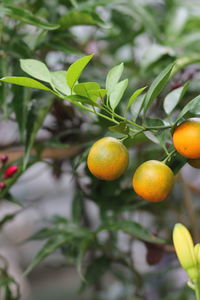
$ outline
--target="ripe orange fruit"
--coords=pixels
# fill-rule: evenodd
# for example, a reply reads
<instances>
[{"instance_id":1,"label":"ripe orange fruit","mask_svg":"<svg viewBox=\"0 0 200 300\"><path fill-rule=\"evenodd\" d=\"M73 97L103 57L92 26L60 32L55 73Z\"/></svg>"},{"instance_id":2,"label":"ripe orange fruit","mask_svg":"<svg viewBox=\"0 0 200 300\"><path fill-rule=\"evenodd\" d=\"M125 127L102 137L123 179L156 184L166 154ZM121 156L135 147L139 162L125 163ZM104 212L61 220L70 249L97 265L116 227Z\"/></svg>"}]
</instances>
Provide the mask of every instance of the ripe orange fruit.
<instances>
[{"instance_id":1,"label":"ripe orange fruit","mask_svg":"<svg viewBox=\"0 0 200 300\"><path fill-rule=\"evenodd\" d=\"M111 137L104 137L94 143L89 152L87 160L87 164L90 171L93 175L100 179L107 180L112 180L116 179L122 175L125 171L127 169L129 157L128 156L128 150L120 141L115 138Z\"/></svg>"},{"instance_id":2,"label":"ripe orange fruit","mask_svg":"<svg viewBox=\"0 0 200 300\"><path fill-rule=\"evenodd\" d=\"M200 159L190 159L188 162L191 166L195 168L200 169Z\"/></svg>"},{"instance_id":3,"label":"ripe orange fruit","mask_svg":"<svg viewBox=\"0 0 200 300\"><path fill-rule=\"evenodd\" d=\"M174 146L179 153L187 158L195 159L200 158L200 118L192 118L185 121L178 126L175 130L173 134L173 142Z\"/></svg>"},{"instance_id":4,"label":"ripe orange fruit","mask_svg":"<svg viewBox=\"0 0 200 300\"><path fill-rule=\"evenodd\" d=\"M167 197L171 190L173 186L174 182L174 175L172 171L168 166L161 162L156 160L149 160L140 165L136 170L133 176L133 188L137 194L146 200L152 202L159 202L163 200Z\"/></svg>"}]
</instances>

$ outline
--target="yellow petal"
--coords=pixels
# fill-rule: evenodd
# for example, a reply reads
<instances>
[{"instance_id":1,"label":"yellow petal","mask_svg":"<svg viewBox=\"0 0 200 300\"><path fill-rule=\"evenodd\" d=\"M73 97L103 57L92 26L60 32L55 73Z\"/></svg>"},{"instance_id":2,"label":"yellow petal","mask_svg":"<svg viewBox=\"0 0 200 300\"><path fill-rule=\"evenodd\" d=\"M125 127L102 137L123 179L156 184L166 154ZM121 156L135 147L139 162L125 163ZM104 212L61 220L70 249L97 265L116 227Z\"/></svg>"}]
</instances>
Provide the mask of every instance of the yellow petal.
<instances>
[{"instance_id":1,"label":"yellow petal","mask_svg":"<svg viewBox=\"0 0 200 300\"><path fill-rule=\"evenodd\" d=\"M196 261L199 266L200 266L200 243L199 243L195 245L194 250Z\"/></svg>"},{"instance_id":2,"label":"yellow petal","mask_svg":"<svg viewBox=\"0 0 200 300\"><path fill-rule=\"evenodd\" d=\"M197 262L196 261L194 249L194 244L191 236L190 233L187 228L183 225L179 223L175 225L173 232L173 240L176 252L177 255L181 265L186 271L187 272L189 277L194 281L196 281L198 274Z\"/></svg>"}]
</instances>

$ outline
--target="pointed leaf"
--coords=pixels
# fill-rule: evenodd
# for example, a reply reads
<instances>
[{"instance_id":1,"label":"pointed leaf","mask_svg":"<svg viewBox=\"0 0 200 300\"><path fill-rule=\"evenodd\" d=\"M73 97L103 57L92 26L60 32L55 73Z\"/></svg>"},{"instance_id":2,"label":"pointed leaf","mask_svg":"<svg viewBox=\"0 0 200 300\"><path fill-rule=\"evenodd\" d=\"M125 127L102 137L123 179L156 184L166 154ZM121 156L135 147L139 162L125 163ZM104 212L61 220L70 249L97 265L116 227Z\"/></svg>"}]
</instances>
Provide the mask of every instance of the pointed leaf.
<instances>
[{"instance_id":1,"label":"pointed leaf","mask_svg":"<svg viewBox=\"0 0 200 300\"><path fill-rule=\"evenodd\" d=\"M139 17L139 21L145 28L146 32L148 32L152 35L159 41L161 37L160 27L156 24L154 15L152 14L151 10L148 9L148 6L142 5L140 4L140 0L137 4L137 1L131 1L130 3L132 9L129 9L131 15L133 15L138 21L138 15Z\"/></svg>"},{"instance_id":2,"label":"pointed leaf","mask_svg":"<svg viewBox=\"0 0 200 300\"><path fill-rule=\"evenodd\" d=\"M32 102L29 108L29 110L27 118L27 123L26 125L27 131L25 143L25 153L23 161L23 169L25 169L27 165L29 158L30 152L34 142L36 135L38 131L41 127L46 116L52 104L53 100L54 99L50 99L47 103L42 101L37 101Z\"/></svg>"},{"instance_id":3,"label":"pointed leaf","mask_svg":"<svg viewBox=\"0 0 200 300\"><path fill-rule=\"evenodd\" d=\"M184 95L188 87L189 83L188 82L183 86L181 87L171 91L165 98L164 101L163 106L166 113L169 114L171 113L182 98Z\"/></svg>"},{"instance_id":4,"label":"pointed leaf","mask_svg":"<svg viewBox=\"0 0 200 300\"><path fill-rule=\"evenodd\" d=\"M142 108L146 94L142 94L144 95L139 95L134 101L132 104L130 109L131 113L132 116L134 121L136 121L139 115L142 110Z\"/></svg>"},{"instance_id":5,"label":"pointed leaf","mask_svg":"<svg viewBox=\"0 0 200 300\"><path fill-rule=\"evenodd\" d=\"M161 91L168 81L170 77L171 72L174 65L175 64L171 64L163 70L156 78L152 83L147 92L144 101L144 113L146 112L149 107Z\"/></svg>"},{"instance_id":6,"label":"pointed leaf","mask_svg":"<svg viewBox=\"0 0 200 300\"><path fill-rule=\"evenodd\" d=\"M200 96L198 96L196 97L185 105L181 112L179 114L176 121L177 122L189 112L194 113L192 114L200 115Z\"/></svg>"},{"instance_id":7,"label":"pointed leaf","mask_svg":"<svg viewBox=\"0 0 200 300\"><path fill-rule=\"evenodd\" d=\"M59 22L62 28L68 28L73 26L82 25L97 25L97 22L94 17L90 14L85 12L77 11L73 11L69 12L60 18Z\"/></svg>"},{"instance_id":8,"label":"pointed leaf","mask_svg":"<svg viewBox=\"0 0 200 300\"><path fill-rule=\"evenodd\" d=\"M83 198L82 194L78 191L77 191L76 195L75 195L72 203L71 212L72 217L74 222L78 222L80 221L83 214Z\"/></svg>"},{"instance_id":9,"label":"pointed leaf","mask_svg":"<svg viewBox=\"0 0 200 300\"><path fill-rule=\"evenodd\" d=\"M82 72L91 59L92 59L93 55L92 53L91 55L87 56L85 56L76 61L72 64L71 65L67 71L67 75L66 78L68 86L72 89L70 90L72 90L75 84L79 78Z\"/></svg>"},{"instance_id":10,"label":"pointed leaf","mask_svg":"<svg viewBox=\"0 0 200 300\"><path fill-rule=\"evenodd\" d=\"M20 59L20 65L22 70L33 77L42 81L48 82L49 83L51 82L51 78L50 73L46 65L43 63L37 60L33 59Z\"/></svg>"},{"instance_id":11,"label":"pointed leaf","mask_svg":"<svg viewBox=\"0 0 200 300\"><path fill-rule=\"evenodd\" d=\"M160 142L158 138L156 136L152 131L145 131L144 134L146 137L154 143L156 144L160 144Z\"/></svg>"},{"instance_id":12,"label":"pointed leaf","mask_svg":"<svg viewBox=\"0 0 200 300\"><path fill-rule=\"evenodd\" d=\"M6 5L5 8L5 14L11 17L12 18L19 20L25 23L30 24L34 26L39 27L46 30L54 30L60 27L60 25L58 24L53 24L49 23L34 15L29 11L23 8L22 8L15 6L10 5Z\"/></svg>"},{"instance_id":13,"label":"pointed leaf","mask_svg":"<svg viewBox=\"0 0 200 300\"><path fill-rule=\"evenodd\" d=\"M102 256L97 258L96 258L92 261L91 262L87 268L86 272L84 277L85 277L87 285L88 284L92 284L96 282L98 280L104 275L106 271L110 269L110 267L111 261L106 257Z\"/></svg>"},{"instance_id":14,"label":"pointed leaf","mask_svg":"<svg viewBox=\"0 0 200 300\"><path fill-rule=\"evenodd\" d=\"M74 88L74 92L78 95L85 97L90 98L90 90L99 90L100 88L99 84L95 82L85 82L87 83L82 83L76 84Z\"/></svg>"},{"instance_id":15,"label":"pointed leaf","mask_svg":"<svg viewBox=\"0 0 200 300\"><path fill-rule=\"evenodd\" d=\"M189 12L187 8L185 7L179 6L175 9L173 9L169 16L170 18L168 22L166 24L166 35L167 39L171 42L173 41L179 40L180 35L183 31L187 22L189 16ZM185 36L187 36L186 34Z\"/></svg>"},{"instance_id":16,"label":"pointed leaf","mask_svg":"<svg viewBox=\"0 0 200 300\"><path fill-rule=\"evenodd\" d=\"M98 230L99 231L105 230L116 231L121 230L138 238L145 241L156 243L162 243L166 242L162 239L158 238L152 234L144 227L138 223L130 220L123 220L121 221L115 221L114 223L110 223L102 225Z\"/></svg>"},{"instance_id":17,"label":"pointed leaf","mask_svg":"<svg viewBox=\"0 0 200 300\"><path fill-rule=\"evenodd\" d=\"M159 63L162 57L174 57L176 53L175 52L173 48L168 47L159 45L160 44L151 44L146 50L142 58L142 63L141 61L142 67L143 74L144 73L148 71L146 70L150 70L152 66L153 67L155 63Z\"/></svg>"},{"instance_id":18,"label":"pointed leaf","mask_svg":"<svg viewBox=\"0 0 200 300\"><path fill-rule=\"evenodd\" d=\"M26 129L27 111L27 107L30 100L30 98L32 91L33 90L25 88L16 85L12 87L13 93L12 106L15 113L16 121L18 125L19 131L21 136L21 140L24 141L24 138Z\"/></svg>"},{"instance_id":19,"label":"pointed leaf","mask_svg":"<svg viewBox=\"0 0 200 300\"><path fill-rule=\"evenodd\" d=\"M51 80L55 88L60 92L65 95L70 95L70 89L68 85L67 84L66 80L67 72L63 70L58 71L50 72L51 76Z\"/></svg>"},{"instance_id":20,"label":"pointed leaf","mask_svg":"<svg viewBox=\"0 0 200 300\"><path fill-rule=\"evenodd\" d=\"M129 127L128 127L126 122L120 122L118 125L112 126L109 127L109 130L115 132L123 134L128 134L129 132Z\"/></svg>"},{"instance_id":21,"label":"pointed leaf","mask_svg":"<svg viewBox=\"0 0 200 300\"><path fill-rule=\"evenodd\" d=\"M134 92L130 98L126 107L126 111L128 111L128 110L134 101L147 87L143 87L143 88L138 89Z\"/></svg>"},{"instance_id":22,"label":"pointed leaf","mask_svg":"<svg viewBox=\"0 0 200 300\"><path fill-rule=\"evenodd\" d=\"M0 81L1 81L5 82L10 83L21 86L34 88L48 91L52 91L49 88L37 81L31 78L27 77L4 77L0 79Z\"/></svg>"},{"instance_id":23,"label":"pointed leaf","mask_svg":"<svg viewBox=\"0 0 200 300\"><path fill-rule=\"evenodd\" d=\"M78 95L70 95L72 96L68 96L67 99L72 102L72 103L76 105L79 102L83 104L88 104L92 106L96 106L99 107L99 105L95 103L95 102L88 98Z\"/></svg>"},{"instance_id":24,"label":"pointed leaf","mask_svg":"<svg viewBox=\"0 0 200 300\"><path fill-rule=\"evenodd\" d=\"M28 241L35 240L44 240L50 238L52 238L54 236L58 236L58 235L60 232L59 228L43 228L41 229L28 238Z\"/></svg>"},{"instance_id":25,"label":"pointed leaf","mask_svg":"<svg viewBox=\"0 0 200 300\"><path fill-rule=\"evenodd\" d=\"M145 118L145 127L160 127L166 125L170 125L169 123L165 122L164 121L160 119L154 118L150 117L152 118Z\"/></svg>"},{"instance_id":26,"label":"pointed leaf","mask_svg":"<svg viewBox=\"0 0 200 300\"><path fill-rule=\"evenodd\" d=\"M120 82L115 85L115 89L111 92L109 99L110 105L113 110L115 110L115 109L119 103L128 85L128 79L126 79Z\"/></svg>"},{"instance_id":27,"label":"pointed leaf","mask_svg":"<svg viewBox=\"0 0 200 300\"><path fill-rule=\"evenodd\" d=\"M33 260L24 273L24 275L26 275L41 262L45 258L52 253L57 249L63 245L65 242L66 244L66 237L59 237L61 236L50 239L45 243L45 244L39 251L36 255Z\"/></svg>"},{"instance_id":28,"label":"pointed leaf","mask_svg":"<svg viewBox=\"0 0 200 300\"><path fill-rule=\"evenodd\" d=\"M4 225L5 224L8 222L12 221L16 216L18 213L19 215L19 211L16 212L11 214L9 214L3 217L0 221L0 228L1 230Z\"/></svg>"},{"instance_id":29,"label":"pointed leaf","mask_svg":"<svg viewBox=\"0 0 200 300\"><path fill-rule=\"evenodd\" d=\"M76 264L78 273L80 277L84 282L85 280L85 278L82 272L82 263L87 250L90 247L91 243L95 242L90 238L86 238L82 240L79 246L79 253L76 260Z\"/></svg>"},{"instance_id":30,"label":"pointed leaf","mask_svg":"<svg viewBox=\"0 0 200 300\"><path fill-rule=\"evenodd\" d=\"M94 90L90 90L89 93L92 100L95 96L95 98L99 98L103 99L106 94L107 94L107 90L105 89L98 89Z\"/></svg>"},{"instance_id":31,"label":"pointed leaf","mask_svg":"<svg viewBox=\"0 0 200 300\"><path fill-rule=\"evenodd\" d=\"M106 79L106 88L108 92L108 95L110 95L110 94L115 88L115 87L119 80L123 72L124 68L124 64L122 63L112 68L108 73Z\"/></svg>"}]
</instances>

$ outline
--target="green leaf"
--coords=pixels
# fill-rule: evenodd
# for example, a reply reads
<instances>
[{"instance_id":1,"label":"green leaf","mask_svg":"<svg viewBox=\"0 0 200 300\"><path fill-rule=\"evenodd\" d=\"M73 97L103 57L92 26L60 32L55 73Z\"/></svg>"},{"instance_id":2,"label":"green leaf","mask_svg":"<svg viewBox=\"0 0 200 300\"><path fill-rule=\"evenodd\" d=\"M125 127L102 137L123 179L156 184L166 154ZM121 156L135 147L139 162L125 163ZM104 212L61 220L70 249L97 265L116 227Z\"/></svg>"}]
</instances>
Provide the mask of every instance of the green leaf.
<instances>
[{"instance_id":1,"label":"green leaf","mask_svg":"<svg viewBox=\"0 0 200 300\"><path fill-rule=\"evenodd\" d=\"M77 270L80 277L84 282L85 280L85 278L82 272L82 263L87 250L93 242L93 238L92 240L90 236L89 238L86 238L81 241L78 247L79 249L79 251L76 261Z\"/></svg>"},{"instance_id":2,"label":"green leaf","mask_svg":"<svg viewBox=\"0 0 200 300\"><path fill-rule=\"evenodd\" d=\"M131 114L133 118L134 121L136 121L139 115L142 110L142 108L146 94L142 95L139 95L134 101L131 106Z\"/></svg>"},{"instance_id":3,"label":"green leaf","mask_svg":"<svg viewBox=\"0 0 200 300\"><path fill-rule=\"evenodd\" d=\"M19 20L25 23L30 24L34 26L39 27L46 30L55 30L59 28L61 26L58 24L52 24L45 21L40 18L39 18L34 15L29 11L23 8L16 7L16 6L7 5L5 6L6 8L5 13L12 18Z\"/></svg>"},{"instance_id":4,"label":"green leaf","mask_svg":"<svg viewBox=\"0 0 200 300\"><path fill-rule=\"evenodd\" d=\"M115 87L117 84L123 72L124 68L124 64L122 63L112 68L108 73L106 79L106 90L108 91L108 95L110 95L113 90L115 89Z\"/></svg>"},{"instance_id":5,"label":"green leaf","mask_svg":"<svg viewBox=\"0 0 200 300\"><path fill-rule=\"evenodd\" d=\"M170 135L170 133L168 129L166 128L159 128L170 124L164 122L160 119L150 118L145 118L145 127L153 127L156 129L151 131L150 132L151 128L149 131L144 131L144 135L150 140L154 143L157 144L161 145L165 148L165 144L168 143Z\"/></svg>"},{"instance_id":6,"label":"green leaf","mask_svg":"<svg viewBox=\"0 0 200 300\"><path fill-rule=\"evenodd\" d=\"M12 90L13 92L12 106L15 113L16 121L18 125L19 131L21 136L21 140L24 141L24 136L26 128L27 109L27 105L30 99L30 94L31 96L32 90L30 89L24 88L20 86L13 86Z\"/></svg>"},{"instance_id":7,"label":"green leaf","mask_svg":"<svg viewBox=\"0 0 200 300\"><path fill-rule=\"evenodd\" d=\"M13 220L19 212L18 210L17 212L10 214L7 215L3 217L4 218L0 220L0 228L2 229L3 226L8 222Z\"/></svg>"},{"instance_id":8,"label":"green leaf","mask_svg":"<svg viewBox=\"0 0 200 300\"><path fill-rule=\"evenodd\" d=\"M166 125L161 119L151 118L145 118L145 127L159 127L165 125Z\"/></svg>"},{"instance_id":9,"label":"green leaf","mask_svg":"<svg viewBox=\"0 0 200 300\"><path fill-rule=\"evenodd\" d=\"M33 240L44 240L50 238L54 237L52 236L57 236L60 232L61 234L61 230L58 229L60 228L43 228L41 229L37 232L32 235L32 236L28 238L28 241Z\"/></svg>"},{"instance_id":10,"label":"green leaf","mask_svg":"<svg viewBox=\"0 0 200 300\"><path fill-rule=\"evenodd\" d=\"M168 81L170 77L170 74L174 65L175 64L171 64L163 70L156 78L152 83L147 92L144 101L144 112L145 114L147 110L152 103L161 91Z\"/></svg>"},{"instance_id":11,"label":"green leaf","mask_svg":"<svg viewBox=\"0 0 200 300\"><path fill-rule=\"evenodd\" d=\"M62 216L59 215L55 215L53 216L51 222L52 220L52 223L57 225L62 224L66 225L70 223L69 222L68 219Z\"/></svg>"},{"instance_id":12,"label":"green leaf","mask_svg":"<svg viewBox=\"0 0 200 300\"><path fill-rule=\"evenodd\" d=\"M109 100L111 108L114 110L115 110L115 109L119 103L128 85L128 79L126 79L120 82L115 85L115 88L110 94Z\"/></svg>"},{"instance_id":13,"label":"green leaf","mask_svg":"<svg viewBox=\"0 0 200 300\"><path fill-rule=\"evenodd\" d=\"M120 122L118 125L110 126L109 129L111 131L123 134L128 134L129 132L129 127L128 127L126 122Z\"/></svg>"},{"instance_id":14,"label":"green leaf","mask_svg":"<svg viewBox=\"0 0 200 300\"><path fill-rule=\"evenodd\" d=\"M130 3L128 2L130 6L128 13L134 17L139 24L141 23L144 27L146 32L149 32L152 36L152 37L157 39L158 41L161 40L161 33L159 27L155 21L155 17L149 9L149 8L141 4L138 4L140 3L138 0L138 3L135 1L131 1Z\"/></svg>"},{"instance_id":15,"label":"green leaf","mask_svg":"<svg viewBox=\"0 0 200 300\"><path fill-rule=\"evenodd\" d=\"M177 118L176 123L182 118L189 112L194 114L196 115L200 115L200 95L194 98L194 99L187 103L179 114Z\"/></svg>"},{"instance_id":16,"label":"green leaf","mask_svg":"<svg viewBox=\"0 0 200 300\"><path fill-rule=\"evenodd\" d=\"M48 34L48 31L41 29L40 29L30 35L28 35L24 36L23 40L30 50L31 49L32 51L36 51L36 50L44 41ZM29 54L29 56L27 58L31 56ZM48 47L47 44L46 47ZM21 41L20 42L21 44Z\"/></svg>"},{"instance_id":17,"label":"green leaf","mask_svg":"<svg viewBox=\"0 0 200 300\"><path fill-rule=\"evenodd\" d=\"M156 62L160 61L161 58L166 56L175 57L175 51L172 49L174 48L166 47L156 44L153 44L146 50L143 57L142 58L142 62L141 62L143 70L142 69L143 73L150 69Z\"/></svg>"},{"instance_id":18,"label":"green leaf","mask_svg":"<svg viewBox=\"0 0 200 300\"><path fill-rule=\"evenodd\" d=\"M166 34L168 42L172 42L177 41L183 31L186 24L187 20L189 16L189 12L187 8L185 7L180 6L176 8L178 9L173 10L175 11L171 13L170 12L169 17L170 17L166 25Z\"/></svg>"},{"instance_id":19,"label":"green leaf","mask_svg":"<svg viewBox=\"0 0 200 300\"><path fill-rule=\"evenodd\" d=\"M98 24L94 17L92 15L85 12L77 11L74 10L74 11L69 12L60 18L59 22L62 28L68 28L73 26L82 25L88 25L95 26Z\"/></svg>"},{"instance_id":20,"label":"green leaf","mask_svg":"<svg viewBox=\"0 0 200 300\"><path fill-rule=\"evenodd\" d=\"M185 48L189 47L188 48L188 49L193 50L195 46L198 47L200 40L200 34L198 30L197 32L193 32L189 34L185 35L184 34L182 38L177 39L176 44L177 46Z\"/></svg>"},{"instance_id":21,"label":"green leaf","mask_svg":"<svg viewBox=\"0 0 200 300\"><path fill-rule=\"evenodd\" d=\"M143 88L138 89L133 93L128 102L126 106L126 111L128 111L128 110L134 101L147 87L143 87Z\"/></svg>"},{"instance_id":22,"label":"green leaf","mask_svg":"<svg viewBox=\"0 0 200 300\"><path fill-rule=\"evenodd\" d=\"M102 257L95 258L95 259L91 261L86 270L85 275L86 282L88 285L91 284L95 283L98 280L104 275L106 271L110 269L110 265L111 261L106 257L104 256L100 256Z\"/></svg>"},{"instance_id":23,"label":"green leaf","mask_svg":"<svg viewBox=\"0 0 200 300\"><path fill-rule=\"evenodd\" d=\"M170 114L174 109L177 105L184 95L189 85L189 82L188 82L184 84L185 85L172 91L165 97L163 105L164 109L167 114Z\"/></svg>"},{"instance_id":24,"label":"green leaf","mask_svg":"<svg viewBox=\"0 0 200 300\"><path fill-rule=\"evenodd\" d=\"M99 105L95 103L95 102L88 98L78 95L70 95L72 96L68 96L67 99L72 102L72 103L76 105L79 102L83 104L90 104L88 105L99 107Z\"/></svg>"},{"instance_id":25,"label":"green leaf","mask_svg":"<svg viewBox=\"0 0 200 300\"><path fill-rule=\"evenodd\" d=\"M41 127L45 118L48 113L53 101L51 98L48 102L44 101L33 101L30 106L28 111L26 129L27 129L26 133L25 146L25 153L23 161L23 169L25 169L27 165L29 158L30 152L34 142L36 135L38 131Z\"/></svg>"},{"instance_id":26,"label":"green leaf","mask_svg":"<svg viewBox=\"0 0 200 300\"><path fill-rule=\"evenodd\" d=\"M146 137L154 143L156 144L160 144L160 142L156 135L151 131L145 131L144 134Z\"/></svg>"},{"instance_id":27,"label":"green leaf","mask_svg":"<svg viewBox=\"0 0 200 300\"><path fill-rule=\"evenodd\" d=\"M95 98L90 94L90 91L93 90L99 90L100 88L99 84L95 82L88 82L86 83L82 83L76 84L74 88L74 92L78 95L88 98L92 100L94 99L94 102L97 98L94 94Z\"/></svg>"},{"instance_id":28,"label":"green leaf","mask_svg":"<svg viewBox=\"0 0 200 300\"><path fill-rule=\"evenodd\" d=\"M28 267L24 273L24 277L26 275L41 262L45 258L52 253L57 249L61 247L62 245L66 243L67 239L67 237L62 237L58 236L48 240L44 245L39 251L33 259L31 263Z\"/></svg>"},{"instance_id":29,"label":"green leaf","mask_svg":"<svg viewBox=\"0 0 200 300\"><path fill-rule=\"evenodd\" d=\"M67 74L66 78L68 86L73 90L73 88L75 84L79 78L82 72L91 59L92 59L93 55L92 53L91 55L87 56L85 56L79 59L72 64L70 66L68 70L67 69Z\"/></svg>"},{"instance_id":30,"label":"green leaf","mask_svg":"<svg viewBox=\"0 0 200 300\"><path fill-rule=\"evenodd\" d=\"M73 200L72 205L72 217L74 222L76 222L80 221L81 218L83 214L83 197L81 193L79 192L77 192Z\"/></svg>"},{"instance_id":31,"label":"green leaf","mask_svg":"<svg viewBox=\"0 0 200 300\"><path fill-rule=\"evenodd\" d=\"M37 81L31 78L25 77L4 77L0 79L0 81L10 83L21 86L33 88L49 91L52 91L49 88Z\"/></svg>"},{"instance_id":32,"label":"green leaf","mask_svg":"<svg viewBox=\"0 0 200 300\"><path fill-rule=\"evenodd\" d=\"M96 101L97 98L99 98L103 99L107 92L107 90L105 89L98 89L94 90L90 90L89 93L90 96L93 101Z\"/></svg>"},{"instance_id":33,"label":"green leaf","mask_svg":"<svg viewBox=\"0 0 200 300\"><path fill-rule=\"evenodd\" d=\"M70 95L70 89L68 85L67 84L66 80L67 72L63 70L58 71L50 72L51 76L51 80L55 88L60 92L65 95Z\"/></svg>"},{"instance_id":34,"label":"green leaf","mask_svg":"<svg viewBox=\"0 0 200 300\"><path fill-rule=\"evenodd\" d=\"M67 40L61 37L63 36L56 35L56 36L51 37L51 39L46 42L46 46L52 49L53 50L59 51L67 54L67 55L71 54L75 55L84 55L84 53L82 49L78 49L75 44L74 46L70 45L69 46L68 40ZM64 36L64 33L63 34Z\"/></svg>"},{"instance_id":35,"label":"green leaf","mask_svg":"<svg viewBox=\"0 0 200 300\"><path fill-rule=\"evenodd\" d=\"M121 221L115 221L114 223L110 223L102 225L98 230L98 232L103 230L116 231L121 230L142 240L154 243L164 243L166 242L162 239L158 238L152 234L148 232L148 230L138 223L130 220L123 220Z\"/></svg>"},{"instance_id":36,"label":"green leaf","mask_svg":"<svg viewBox=\"0 0 200 300\"><path fill-rule=\"evenodd\" d=\"M51 83L51 75L46 65L43 63L37 60L33 59L20 59L20 65L22 70L28 74L35 78L46 82Z\"/></svg>"}]
</instances>

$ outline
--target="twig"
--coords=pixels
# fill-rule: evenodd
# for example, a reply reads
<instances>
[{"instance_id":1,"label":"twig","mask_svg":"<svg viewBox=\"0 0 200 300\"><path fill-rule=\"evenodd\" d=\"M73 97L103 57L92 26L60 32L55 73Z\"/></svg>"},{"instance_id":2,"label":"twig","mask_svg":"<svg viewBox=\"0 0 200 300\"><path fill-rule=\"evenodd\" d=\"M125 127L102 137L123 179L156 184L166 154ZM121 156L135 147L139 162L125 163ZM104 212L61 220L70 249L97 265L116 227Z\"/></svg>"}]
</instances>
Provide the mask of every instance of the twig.
<instances>
[{"instance_id":1,"label":"twig","mask_svg":"<svg viewBox=\"0 0 200 300\"><path fill-rule=\"evenodd\" d=\"M69 158L77 155L81 153L82 149L80 145L75 144L73 145L68 145L64 148L54 147L49 147L45 148L41 154L41 158L43 159L48 158L56 159L65 158ZM12 149L8 148L3 151L4 152L0 151L0 156L4 154L7 154L8 156L8 162L10 163L20 158L24 155L24 150L21 148ZM34 155L36 154L36 150L32 149L31 154Z\"/></svg>"}]
</instances>

